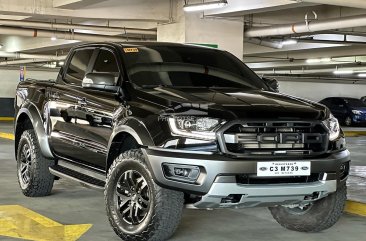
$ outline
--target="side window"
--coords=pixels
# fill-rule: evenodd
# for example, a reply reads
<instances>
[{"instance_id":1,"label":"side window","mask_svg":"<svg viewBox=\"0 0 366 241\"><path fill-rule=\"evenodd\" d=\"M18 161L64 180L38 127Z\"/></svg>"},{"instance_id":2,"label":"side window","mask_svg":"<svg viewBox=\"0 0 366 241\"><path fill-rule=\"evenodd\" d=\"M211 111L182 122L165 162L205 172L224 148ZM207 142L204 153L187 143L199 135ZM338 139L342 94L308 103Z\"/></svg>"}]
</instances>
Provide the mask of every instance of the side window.
<instances>
[{"instance_id":1,"label":"side window","mask_svg":"<svg viewBox=\"0 0 366 241\"><path fill-rule=\"evenodd\" d=\"M116 59L113 53L112 52L107 50L101 49L99 53L93 68L92 72L95 73L110 73L115 74L116 77L118 77L119 73L119 71Z\"/></svg>"},{"instance_id":2,"label":"side window","mask_svg":"<svg viewBox=\"0 0 366 241\"><path fill-rule=\"evenodd\" d=\"M82 81L85 76L88 65L91 58L94 50L92 49L85 49L83 50L77 50L74 54L68 67L65 77L65 81L71 84L77 85L81 86Z\"/></svg>"},{"instance_id":3,"label":"side window","mask_svg":"<svg viewBox=\"0 0 366 241\"><path fill-rule=\"evenodd\" d=\"M333 106L334 106L338 107L343 104L344 104L342 99L335 98L335 100L334 98L332 102Z\"/></svg>"}]
</instances>

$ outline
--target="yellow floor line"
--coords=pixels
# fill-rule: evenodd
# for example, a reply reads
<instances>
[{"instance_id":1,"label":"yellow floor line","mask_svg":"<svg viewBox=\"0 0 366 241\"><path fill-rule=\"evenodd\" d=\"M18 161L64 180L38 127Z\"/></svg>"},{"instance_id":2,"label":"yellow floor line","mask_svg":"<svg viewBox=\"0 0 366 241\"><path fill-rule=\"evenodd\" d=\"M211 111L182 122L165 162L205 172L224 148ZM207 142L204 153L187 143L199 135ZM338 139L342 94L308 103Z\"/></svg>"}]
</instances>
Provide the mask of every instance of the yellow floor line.
<instances>
[{"instance_id":1,"label":"yellow floor line","mask_svg":"<svg viewBox=\"0 0 366 241\"><path fill-rule=\"evenodd\" d=\"M15 138L14 134L8 133L6 133L0 132L0 138L6 139L15 140Z\"/></svg>"},{"instance_id":2,"label":"yellow floor line","mask_svg":"<svg viewBox=\"0 0 366 241\"><path fill-rule=\"evenodd\" d=\"M76 241L88 231L93 226L90 224L64 225L24 207L16 205L8 205L4 206L0 206L0 240L1 236L22 239L37 241L53 241L57 240L70 241Z\"/></svg>"},{"instance_id":3,"label":"yellow floor line","mask_svg":"<svg viewBox=\"0 0 366 241\"><path fill-rule=\"evenodd\" d=\"M344 131L344 132L347 138L348 137L353 137L362 136L366 136L366 131Z\"/></svg>"},{"instance_id":4,"label":"yellow floor line","mask_svg":"<svg viewBox=\"0 0 366 241\"><path fill-rule=\"evenodd\" d=\"M365 216L366 218L366 204L354 201L348 200L346 204L345 211L346 212L352 214L360 215L361 216Z\"/></svg>"},{"instance_id":5,"label":"yellow floor line","mask_svg":"<svg viewBox=\"0 0 366 241\"><path fill-rule=\"evenodd\" d=\"M14 121L14 118L12 117L0 117L0 121Z\"/></svg>"}]
</instances>

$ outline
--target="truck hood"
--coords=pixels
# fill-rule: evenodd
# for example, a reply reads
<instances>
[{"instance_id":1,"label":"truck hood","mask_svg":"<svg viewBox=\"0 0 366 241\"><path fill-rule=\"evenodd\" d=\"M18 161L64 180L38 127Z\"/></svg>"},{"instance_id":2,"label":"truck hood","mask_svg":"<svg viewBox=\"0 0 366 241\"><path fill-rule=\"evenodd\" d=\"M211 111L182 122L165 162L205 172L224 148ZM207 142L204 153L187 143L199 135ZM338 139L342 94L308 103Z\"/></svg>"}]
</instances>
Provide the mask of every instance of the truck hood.
<instances>
[{"instance_id":1,"label":"truck hood","mask_svg":"<svg viewBox=\"0 0 366 241\"><path fill-rule=\"evenodd\" d=\"M323 105L296 97L283 94L259 90L246 90L230 88L182 88L158 87L153 89L142 89L138 95L141 101L145 101L148 103L156 103L155 108L160 109L160 114L171 115L169 114L200 115L228 119L228 120L241 118L250 119L275 119L308 120L321 120L325 118L327 110Z\"/></svg>"}]
</instances>

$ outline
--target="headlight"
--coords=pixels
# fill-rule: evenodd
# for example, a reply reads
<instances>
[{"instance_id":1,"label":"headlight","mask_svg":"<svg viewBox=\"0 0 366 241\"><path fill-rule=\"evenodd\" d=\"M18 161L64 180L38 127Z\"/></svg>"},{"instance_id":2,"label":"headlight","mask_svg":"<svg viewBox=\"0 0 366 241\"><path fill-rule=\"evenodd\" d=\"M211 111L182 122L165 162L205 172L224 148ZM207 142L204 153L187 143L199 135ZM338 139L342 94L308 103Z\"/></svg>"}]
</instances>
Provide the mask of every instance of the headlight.
<instances>
[{"instance_id":1,"label":"headlight","mask_svg":"<svg viewBox=\"0 0 366 241\"><path fill-rule=\"evenodd\" d=\"M362 115L362 111L356 110L352 110L352 113L356 115Z\"/></svg>"},{"instance_id":2,"label":"headlight","mask_svg":"<svg viewBox=\"0 0 366 241\"><path fill-rule=\"evenodd\" d=\"M169 125L173 133L177 135L188 137L201 139L206 140L216 140L215 131L220 125L222 120L218 119L205 117L181 116L175 117L169 117Z\"/></svg>"},{"instance_id":3,"label":"headlight","mask_svg":"<svg viewBox=\"0 0 366 241\"><path fill-rule=\"evenodd\" d=\"M329 132L329 140L332 141L338 138L338 137L340 133L340 128L338 120L331 114L330 113L330 117L322 123L328 128Z\"/></svg>"}]
</instances>

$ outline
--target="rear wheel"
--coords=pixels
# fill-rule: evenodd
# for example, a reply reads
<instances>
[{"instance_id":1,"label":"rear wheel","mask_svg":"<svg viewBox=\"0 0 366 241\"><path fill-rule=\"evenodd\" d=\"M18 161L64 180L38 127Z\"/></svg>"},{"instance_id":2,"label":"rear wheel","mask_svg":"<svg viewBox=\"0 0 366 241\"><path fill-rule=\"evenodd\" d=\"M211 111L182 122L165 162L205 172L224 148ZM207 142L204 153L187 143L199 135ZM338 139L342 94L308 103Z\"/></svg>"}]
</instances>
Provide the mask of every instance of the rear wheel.
<instances>
[{"instance_id":1,"label":"rear wheel","mask_svg":"<svg viewBox=\"0 0 366 241\"><path fill-rule=\"evenodd\" d=\"M17 155L17 170L18 180L20 187L22 191L25 196L34 197L46 196L50 194L52 189L55 177L50 173L49 168L50 166L54 165L54 161L44 158L41 152L34 130L30 129L23 132L21 136L18 144Z\"/></svg>"},{"instance_id":2,"label":"rear wheel","mask_svg":"<svg viewBox=\"0 0 366 241\"><path fill-rule=\"evenodd\" d=\"M346 200L346 195L347 193L345 184L342 184L337 191L322 199L314 202L310 204L302 206L286 207L283 206L271 207L269 209L272 215L276 221L284 227L291 230L302 232L319 232L323 230L327 229L331 227L338 221L341 216L343 212Z\"/></svg>"},{"instance_id":3,"label":"rear wheel","mask_svg":"<svg viewBox=\"0 0 366 241\"><path fill-rule=\"evenodd\" d=\"M107 213L111 224L116 234L126 241L163 241L168 239L175 231L180 221L183 208L184 196L182 192L162 188L155 183L150 172L145 163L141 150L132 150L121 154L112 164L108 173L105 190L105 197Z\"/></svg>"}]
</instances>

